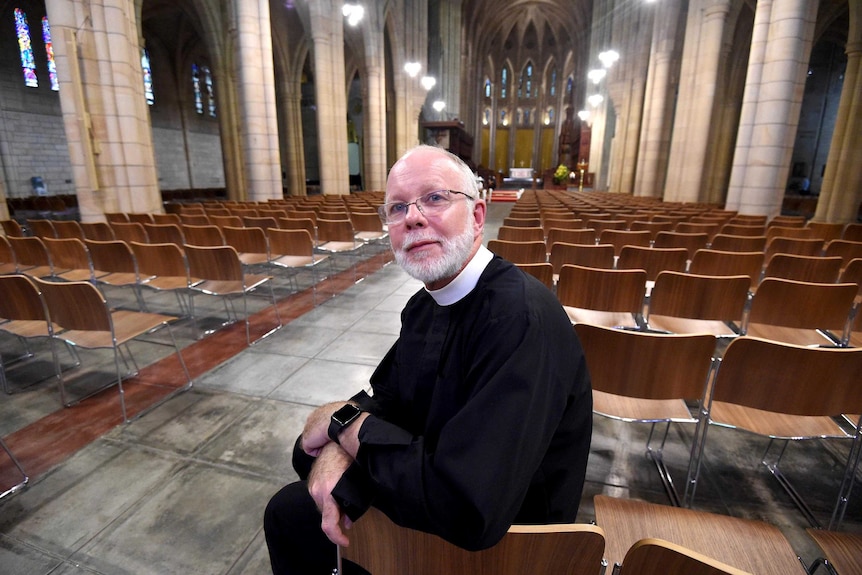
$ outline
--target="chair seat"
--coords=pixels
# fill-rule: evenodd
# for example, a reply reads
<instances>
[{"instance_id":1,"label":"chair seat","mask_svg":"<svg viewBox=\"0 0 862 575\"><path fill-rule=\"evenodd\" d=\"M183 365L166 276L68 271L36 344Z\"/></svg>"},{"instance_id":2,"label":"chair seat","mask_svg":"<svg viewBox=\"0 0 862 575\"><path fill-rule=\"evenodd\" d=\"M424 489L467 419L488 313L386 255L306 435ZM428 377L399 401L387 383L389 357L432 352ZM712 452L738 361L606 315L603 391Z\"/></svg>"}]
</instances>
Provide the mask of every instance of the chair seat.
<instances>
[{"instance_id":1,"label":"chair seat","mask_svg":"<svg viewBox=\"0 0 862 575\"><path fill-rule=\"evenodd\" d=\"M138 283L139 278L135 273L129 272L104 272L96 269L95 273L98 283L107 284L113 286L126 286ZM144 282L149 281L152 277L141 278L140 281Z\"/></svg>"},{"instance_id":2,"label":"chair seat","mask_svg":"<svg viewBox=\"0 0 862 575\"><path fill-rule=\"evenodd\" d=\"M200 284L202 280L193 277L191 281L186 276L156 276L142 280L142 284L153 289L170 291L169 290L183 289L189 287L190 282L193 287Z\"/></svg>"},{"instance_id":3,"label":"chair seat","mask_svg":"<svg viewBox=\"0 0 862 575\"><path fill-rule=\"evenodd\" d=\"M10 320L0 324L0 331L5 331L20 337L28 338L33 337L49 337L46 320ZM53 328L57 333L63 329L54 324Z\"/></svg>"},{"instance_id":4,"label":"chair seat","mask_svg":"<svg viewBox=\"0 0 862 575\"><path fill-rule=\"evenodd\" d=\"M283 255L269 262L275 265L292 268L297 267L307 267L315 265L326 260L328 256L320 256L316 257L312 256L288 255Z\"/></svg>"},{"instance_id":5,"label":"chair seat","mask_svg":"<svg viewBox=\"0 0 862 575\"><path fill-rule=\"evenodd\" d=\"M664 331L672 333L708 333L720 337L733 337L739 334L724 322L719 320L704 320L651 314L647 322L649 329L659 331Z\"/></svg>"},{"instance_id":6,"label":"chair seat","mask_svg":"<svg viewBox=\"0 0 862 575\"><path fill-rule=\"evenodd\" d=\"M13 274L17 272L17 268L16 264L12 263L2 263L0 266L0 275Z\"/></svg>"},{"instance_id":7,"label":"chair seat","mask_svg":"<svg viewBox=\"0 0 862 575\"><path fill-rule=\"evenodd\" d=\"M245 282L236 280L205 280L190 287L196 290L212 295L241 294L245 291L252 290L266 282L272 279L272 276L244 274Z\"/></svg>"},{"instance_id":8,"label":"chair seat","mask_svg":"<svg viewBox=\"0 0 862 575\"><path fill-rule=\"evenodd\" d=\"M360 231L355 234L355 238L360 241L365 242L371 242L380 240L388 238L388 233L380 231Z\"/></svg>"},{"instance_id":9,"label":"chair seat","mask_svg":"<svg viewBox=\"0 0 862 575\"><path fill-rule=\"evenodd\" d=\"M829 337L818 330L780 326L750 322L747 327L746 335L754 337L766 339L803 346L817 346L836 345Z\"/></svg>"},{"instance_id":10,"label":"chair seat","mask_svg":"<svg viewBox=\"0 0 862 575\"><path fill-rule=\"evenodd\" d=\"M637 328L638 324L632 314L628 312L611 312L601 311L579 308L568 306L563 306L570 320L573 324L580 323L585 323L607 327L622 327Z\"/></svg>"},{"instance_id":11,"label":"chair seat","mask_svg":"<svg viewBox=\"0 0 862 575\"><path fill-rule=\"evenodd\" d=\"M669 421L688 423L696 423L688 408L683 400L674 399L668 400L645 399L621 396L593 389L593 411L603 416L624 421Z\"/></svg>"},{"instance_id":12,"label":"chair seat","mask_svg":"<svg viewBox=\"0 0 862 575\"><path fill-rule=\"evenodd\" d=\"M240 262L244 265L249 266L256 265L260 265L268 263L269 259L266 253L240 253L239 256Z\"/></svg>"},{"instance_id":13,"label":"chair seat","mask_svg":"<svg viewBox=\"0 0 862 575\"><path fill-rule=\"evenodd\" d=\"M329 241L317 246L319 250L332 253L346 252L355 250L357 246L355 242L339 241Z\"/></svg>"},{"instance_id":14,"label":"chair seat","mask_svg":"<svg viewBox=\"0 0 862 575\"><path fill-rule=\"evenodd\" d=\"M710 413L710 423L724 427L739 428L769 437L782 439L823 438L847 438L851 437L832 417L818 416L806 416L783 414L728 403L720 401L713 401Z\"/></svg>"}]
</instances>

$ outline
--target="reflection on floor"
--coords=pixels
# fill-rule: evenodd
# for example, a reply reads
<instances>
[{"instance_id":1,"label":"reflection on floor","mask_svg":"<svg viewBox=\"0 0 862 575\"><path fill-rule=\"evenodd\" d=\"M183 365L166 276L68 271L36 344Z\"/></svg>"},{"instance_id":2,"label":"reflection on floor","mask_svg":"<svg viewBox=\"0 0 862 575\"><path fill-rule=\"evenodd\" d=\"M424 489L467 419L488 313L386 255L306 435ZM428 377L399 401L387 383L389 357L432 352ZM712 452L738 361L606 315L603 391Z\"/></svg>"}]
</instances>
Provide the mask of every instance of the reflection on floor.
<instances>
[{"instance_id":1,"label":"reflection on floor","mask_svg":"<svg viewBox=\"0 0 862 575\"><path fill-rule=\"evenodd\" d=\"M318 404L347 397L366 386L375 365L398 335L401 307L421 285L398 269L381 249L360 267L355 285L350 261L337 262L335 276L311 289L291 296L287 278L276 280L284 328L248 348L243 327L239 322L199 340L187 318L176 325L196 387L155 407L128 425L121 425L116 386L70 408L58 410L58 394L51 374L50 351L36 345L36 358L8 367L14 394L0 396L0 432L33 477L30 487L0 503L0 569L3 573L206 574L267 573L269 568L261 526L262 510L272 492L296 477L290 467L290 450L307 414ZM806 521L758 460L766 442L736 431L712 428L695 508L768 521L778 525L807 564L818 552L804 531ZM593 520L592 496L601 493L668 504L654 466L643 454L649 427L615 422L596 416L591 458L578 521ZM827 522L847 446L823 441L789 447L784 466L822 520ZM132 348L143 370L125 386L127 401L136 414L182 383L182 375L158 333L151 341ZM691 429L674 425L664 456L679 483L683 480ZM83 366L67 372L76 394L110 371L103 357L82 356ZM274 326L274 316L260 297L252 326L257 337ZM852 498L844 529L862 531L862 504L859 497ZM492 238L511 204L491 205L488 237ZM174 295L147 296L152 308L177 312ZM221 302L200 309L210 322L220 323ZM4 359L17 353L17 343L4 337L0 341ZM0 482L12 482L11 465L0 455ZM127 293L111 293L112 302L134 302ZM311 279L300 277L301 288L310 287Z\"/></svg>"}]
</instances>

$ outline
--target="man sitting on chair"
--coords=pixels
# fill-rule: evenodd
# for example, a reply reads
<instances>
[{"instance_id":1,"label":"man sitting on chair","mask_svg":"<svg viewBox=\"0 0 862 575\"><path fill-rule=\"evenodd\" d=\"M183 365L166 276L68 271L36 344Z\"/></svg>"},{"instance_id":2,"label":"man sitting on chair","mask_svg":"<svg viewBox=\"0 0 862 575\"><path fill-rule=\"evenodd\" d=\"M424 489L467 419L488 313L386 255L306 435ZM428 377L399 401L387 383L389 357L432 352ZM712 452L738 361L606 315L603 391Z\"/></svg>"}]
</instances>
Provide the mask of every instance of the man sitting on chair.
<instances>
[{"instance_id":1,"label":"man sitting on chair","mask_svg":"<svg viewBox=\"0 0 862 575\"><path fill-rule=\"evenodd\" d=\"M347 402L330 403L314 410L293 450L293 464L303 481L287 485L269 501L264 522L273 573L330 574L336 562L335 544L348 545L348 527L372 504L400 525L431 533L471 551L494 546L513 523L567 523L575 520L583 485L592 431L591 389L583 352L562 306L546 287L481 245L486 212L470 168L447 150L421 145L407 152L392 168L387 182L386 203L380 208L398 264L426 285L410 299L403 311L401 335L371 377L373 397L362 392Z\"/></svg>"}]
</instances>

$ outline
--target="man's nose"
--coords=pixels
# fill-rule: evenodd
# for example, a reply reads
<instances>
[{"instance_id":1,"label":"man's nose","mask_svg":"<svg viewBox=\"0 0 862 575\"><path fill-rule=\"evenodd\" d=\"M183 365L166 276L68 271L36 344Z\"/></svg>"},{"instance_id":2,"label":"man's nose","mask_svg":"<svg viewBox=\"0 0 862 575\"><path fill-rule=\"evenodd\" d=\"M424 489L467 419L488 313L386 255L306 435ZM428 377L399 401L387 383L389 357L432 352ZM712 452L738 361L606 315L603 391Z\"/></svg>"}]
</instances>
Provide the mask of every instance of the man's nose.
<instances>
[{"instance_id":1,"label":"man's nose","mask_svg":"<svg viewBox=\"0 0 862 575\"><path fill-rule=\"evenodd\" d=\"M405 215L405 222L409 228L416 225L424 225L426 220L424 215L416 203L407 204L407 211Z\"/></svg>"}]
</instances>

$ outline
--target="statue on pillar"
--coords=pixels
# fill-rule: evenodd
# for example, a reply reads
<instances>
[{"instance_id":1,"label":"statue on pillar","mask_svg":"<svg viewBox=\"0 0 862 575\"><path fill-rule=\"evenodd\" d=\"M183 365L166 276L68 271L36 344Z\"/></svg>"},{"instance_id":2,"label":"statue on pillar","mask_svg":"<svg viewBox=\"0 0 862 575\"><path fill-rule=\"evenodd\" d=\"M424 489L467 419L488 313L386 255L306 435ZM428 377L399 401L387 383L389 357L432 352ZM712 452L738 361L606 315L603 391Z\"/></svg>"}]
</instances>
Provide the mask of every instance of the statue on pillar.
<instances>
[{"instance_id":1,"label":"statue on pillar","mask_svg":"<svg viewBox=\"0 0 862 575\"><path fill-rule=\"evenodd\" d=\"M566 109L566 117L562 126L559 138L558 155L558 165L562 164L572 169L578 161L579 150L580 146L580 127L573 115L574 110L570 105Z\"/></svg>"}]
</instances>

